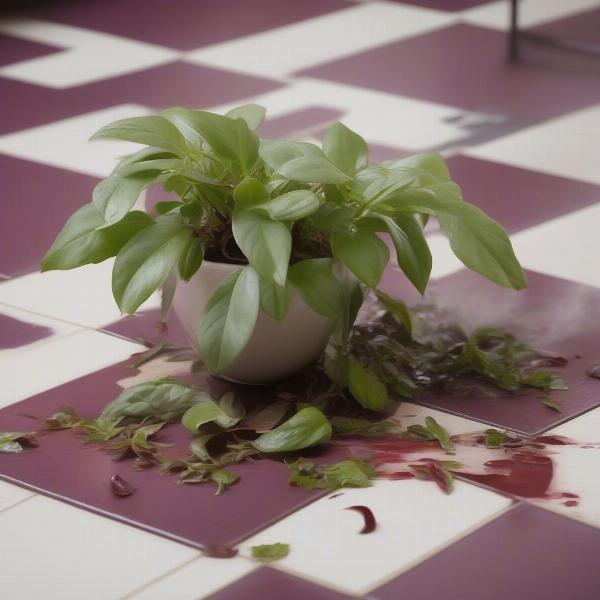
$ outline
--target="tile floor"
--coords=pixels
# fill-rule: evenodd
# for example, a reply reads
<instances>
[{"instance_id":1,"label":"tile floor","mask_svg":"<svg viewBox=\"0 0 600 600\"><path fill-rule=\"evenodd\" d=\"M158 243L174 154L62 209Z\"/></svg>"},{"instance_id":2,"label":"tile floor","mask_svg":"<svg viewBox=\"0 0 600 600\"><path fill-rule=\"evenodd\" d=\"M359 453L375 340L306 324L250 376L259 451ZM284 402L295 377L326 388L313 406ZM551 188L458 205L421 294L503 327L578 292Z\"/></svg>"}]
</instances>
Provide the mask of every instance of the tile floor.
<instances>
[{"instance_id":1,"label":"tile floor","mask_svg":"<svg viewBox=\"0 0 600 600\"><path fill-rule=\"evenodd\" d=\"M38 273L38 261L67 215L88 200L93 186L131 146L115 142L85 143L91 133L105 122L178 104L221 110L242 102L259 102L270 110L262 135L319 137L325 126L338 119L362 133L380 158L426 150L442 150L467 199L480 206L509 229L517 254L529 272L529 289L517 297L492 287L460 268L439 231L428 234L435 258L431 297L472 323L509 323L530 340L570 357L565 373L571 389L562 396L563 413L552 412L529 395L461 400L436 396L401 405L398 415L407 426L431 414L459 439L493 424L515 432L565 436L576 444L548 446L542 499L485 478L485 468L472 463L449 496L423 481L380 481L368 489L346 490L335 498L286 486L286 469L277 463L241 466L243 482L218 498L205 486L188 488L111 461L65 432L42 439L43 452L0 456L0 585L13 599L48 598L148 599L367 598L373 600L445 598L491 600L508 597L595 600L600 581L596 566L600 543L600 384L584 375L588 365L600 361L600 269L600 61L526 45L521 64L507 64L508 0L251 0L89 0L29 5L0 18L0 430L31 429L30 415L45 416L67 403L90 416L131 382L181 366L161 362L136 373L127 357L143 348L139 339L152 339L158 299L151 297L140 316L122 319L110 294L110 262L69 272ZM523 27L600 43L599 0L521 0ZM290 542L290 557L269 566L258 565L247 554L251 544ZM118 468L144 493L124 501L109 494L104 480ZM373 535L358 536L359 516L345 507L367 503L376 513L380 525ZM229 561L202 557L201 548L213 544L239 543L240 554ZM388 291L414 298L393 268L383 282ZM467 445L458 451L467 466L475 454ZM174 342L183 343L182 331L171 328ZM171 430L164 438L183 445Z\"/></svg>"}]
</instances>

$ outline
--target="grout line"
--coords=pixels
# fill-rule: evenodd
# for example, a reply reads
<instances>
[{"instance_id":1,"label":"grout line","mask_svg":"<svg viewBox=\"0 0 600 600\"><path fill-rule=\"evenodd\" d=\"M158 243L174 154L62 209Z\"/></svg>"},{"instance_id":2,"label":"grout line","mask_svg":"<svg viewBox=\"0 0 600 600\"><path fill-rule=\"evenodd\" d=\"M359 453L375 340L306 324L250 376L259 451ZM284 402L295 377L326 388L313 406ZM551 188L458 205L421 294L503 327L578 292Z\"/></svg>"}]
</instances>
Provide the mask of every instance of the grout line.
<instances>
[{"instance_id":1,"label":"grout line","mask_svg":"<svg viewBox=\"0 0 600 600\"><path fill-rule=\"evenodd\" d=\"M33 493L32 494L20 500L1 509L0 510L0 514L23 503L28 501L37 496L37 494Z\"/></svg>"},{"instance_id":2,"label":"grout line","mask_svg":"<svg viewBox=\"0 0 600 600\"><path fill-rule=\"evenodd\" d=\"M200 553L194 556L159 576L153 579L124 595L119 597L119 600L126 600L133 597L142 591L154 585L164 579L176 573L192 563L202 558L202 554Z\"/></svg>"}]
</instances>

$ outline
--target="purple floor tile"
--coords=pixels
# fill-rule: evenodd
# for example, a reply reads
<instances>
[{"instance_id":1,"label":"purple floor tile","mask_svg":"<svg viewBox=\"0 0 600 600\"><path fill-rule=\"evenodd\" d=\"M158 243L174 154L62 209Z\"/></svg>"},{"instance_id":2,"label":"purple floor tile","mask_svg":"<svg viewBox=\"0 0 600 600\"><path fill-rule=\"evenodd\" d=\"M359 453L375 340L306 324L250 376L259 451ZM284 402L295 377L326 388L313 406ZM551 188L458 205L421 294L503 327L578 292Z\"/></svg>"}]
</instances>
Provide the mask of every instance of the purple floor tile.
<instances>
[{"instance_id":1,"label":"purple floor tile","mask_svg":"<svg viewBox=\"0 0 600 600\"><path fill-rule=\"evenodd\" d=\"M301 507L319 496L322 492L310 492L287 485L288 468L283 464L273 461L247 463L231 468L241 475L241 481L221 496L215 496L215 487L211 484L192 486L176 484L176 477L161 476L156 469L134 471L130 461L116 461L96 447L85 447L79 438L70 431L61 431L38 437L39 447L16 455L0 454L0 477L23 486L87 509L197 547L213 544L233 544ZM45 392L0 410L0 431L34 431L38 425L28 415L46 418L65 405L72 406L81 416L91 418L98 415L104 405L118 395L122 389L115 383L135 373L124 363L120 363ZM180 426L169 426L160 436L160 440L176 444L168 452L175 456L186 456L191 436ZM116 497L111 493L109 481L113 474L119 474L138 490L135 494L127 498ZM178 510L164 510L175 506Z\"/></svg>"},{"instance_id":2,"label":"purple floor tile","mask_svg":"<svg viewBox=\"0 0 600 600\"><path fill-rule=\"evenodd\" d=\"M0 125L0 133L7 133L108 107L126 103L135 103L157 109L178 105L201 108L228 102L233 102L281 87L281 83L273 81L180 62L169 64L80 86L59 90L0 78L0 95L3 100L3 113ZM44 107L43 111L39 110L40 105Z\"/></svg>"},{"instance_id":3,"label":"purple floor tile","mask_svg":"<svg viewBox=\"0 0 600 600\"><path fill-rule=\"evenodd\" d=\"M506 33L466 24L456 24L433 32L383 46L346 58L301 71L298 75L332 80L476 111L505 115L518 120L535 120L546 119L594 104L600 96L600 62L559 53L540 50L516 64L506 63L507 46Z\"/></svg>"},{"instance_id":4,"label":"purple floor tile","mask_svg":"<svg viewBox=\"0 0 600 600\"><path fill-rule=\"evenodd\" d=\"M269 567L262 567L210 596L207 600L263 600L267 598L293 600L339 600L350 599L350 596L322 587L312 582L295 577Z\"/></svg>"},{"instance_id":5,"label":"purple floor tile","mask_svg":"<svg viewBox=\"0 0 600 600\"><path fill-rule=\"evenodd\" d=\"M58 48L51 46L3 34L0 34L0 66L4 66L62 51L62 48Z\"/></svg>"},{"instance_id":6,"label":"purple floor tile","mask_svg":"<svg viewBox=\"0 0 600 600\"><path fill-rule=\"evenodd\" d=\"M600 289L532 272L527 272L529 287L525 290L517 292L498 287L467 269L431 282L426 297L448 312L448 319L471 329L480 326L502 326L539 349L558 352L570 361L565 367L556 369L566 381L570 390L553 392L553 398L561 404L562 412L557 412L540 403L539 393L534 390L515 393L496 391L493 398L484 395L456 396L440 392L428 393L419 397L418 402L448 412L526 433L541 432L592 408L600 405L600 381L586 376L585 372L593 364L600 363ZM418 294L410 288L403 275L397 272L387 272L381 288L413 304L419 301Z\"/></svg>"},{"instance_id":7,"label":"purple floor tile","mask_svg":"<svg viewBox=\"0 0 600 600\"><path fill-rule=\"evenodd\" d=\"M595 9L578 13L570 17L550 22L530 29L530 31L547 35L551 35L571 40L593 44L600 44L600 7Z\"/></svg>"},{"instance_id":8,"label":"purple floor tile","mask_svg":"<svg viewBox=\"0 0 600 600\"><path fill-rule=\"evenodd\" d=\"M0 254L0 272L14 276L38 270L40 259L50 246L70 215L82 205L90 201L93 188L98 180L92 177L32 162L6 156L0 154L0 178L2 182L2 199L0 203L0 236L2 247Z\"/></svg>"},{"instance_id":9,"label":"purple floor tile","mask_svg":"<svg viewBox=\"0 0 600 600\"><path fill-rule=\"evenodd\" d=\"M477 205L506 228L511 233L525 229L600 201L600 187L591 184L462 156L457 156L446 160L453 179L462 187L465 200Z\"/></svg>"},{"instance_id":10,"label":"purple floor tile","mask_svg":"<svg viewBox=\"0 0 600 600\"><path fill-rule=\"evenodd\" d=\"M542 509L523 504L513 509L371 593L371 600L396 600L400 598L415 600L438 600L441 594L447 600L503 600L507 598L555 600L570 598L580 600L593 600L598 597L600 577L597 567L597 557L600 550L600 531L585 525Z\"/></svg>"},{"instance_id":11,"label":"purple floor tile","mask_svg":"<svg viewBox=\"0 0 600 600\"><path fill-rule=\"evenodd\" d=\"M295 134L302 133L340 119L343 116L344 112L323 107L315 106L296 111L277 117L266 120L259 130L259 133L262 138L275 138L291 136Z\"/></svg>"},{"instance_id":12,"label":"purple floor tile","mask_svg":"<svg viewBox=\"0 0 600 600\"><path fill-rule=\"evenodd\" d=\"M4 314L0 314L0 350L18 348L30 344L53 334L53 329L25 321L19 320Z\"/></svg>"},{"instance_id":13,"label":"purple floor tile","mask_svg":"<svg viewBox=\"0 0 600 600\"><path fill-rule=\"evenodd\" d=\"M293 0L228 0L225 7L221 0L129 0L87 0L83 2L62 0L49 6L29 11L32 16L108 33L183 50L187 50L236 38L287 25L302 20L346 8L350 5L342 0L304 0L300 2Z\"/></svg>"}]
</instances>

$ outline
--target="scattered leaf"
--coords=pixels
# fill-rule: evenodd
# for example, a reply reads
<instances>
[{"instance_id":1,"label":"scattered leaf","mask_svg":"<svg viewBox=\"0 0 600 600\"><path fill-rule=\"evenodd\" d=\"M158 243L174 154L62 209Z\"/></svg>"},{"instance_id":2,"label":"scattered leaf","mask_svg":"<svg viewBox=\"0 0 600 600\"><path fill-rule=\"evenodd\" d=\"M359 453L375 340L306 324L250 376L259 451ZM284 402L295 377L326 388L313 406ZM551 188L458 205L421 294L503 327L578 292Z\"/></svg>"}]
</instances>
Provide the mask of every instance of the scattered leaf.
<instances>
[{"instance_id":1,"label":"scattered leaf","mask_svg":"<svg viewBox=\"0 0 600 600\"><path fill-rule=\"evenodd\" d=\"M135 493L136 489L121 477L117 474L111 477L110 482L111 491L112 491L114 495L121 497L126 497L131 495Z\"/></svg>"},{"instance_id":2,"label":"scattered leaf","mask_svg":"<svg viewBox=\"0 0 600 600\"><path fill-rule=\"evenodd\" d=\"M347 510L352 510L360 513L364 519L364 523L363 527L359 533L364 534L372 533L376 529L377 525L375 517L371 509L365 506L359 505L355 506L347 507L346 511Z\"/></svg>"},{"instance_id":3,"label":"scattered leaf","mask_svg":"<svg viewBox=\"0 0 600 600\"><path fill-rule=\"evenodd\" d=\"M282 543L276 543L270 544L251 546L251 554L253 558L262 562L270 562L284 558L289 554L289 545Z\"/></svg>"}]
</instances>

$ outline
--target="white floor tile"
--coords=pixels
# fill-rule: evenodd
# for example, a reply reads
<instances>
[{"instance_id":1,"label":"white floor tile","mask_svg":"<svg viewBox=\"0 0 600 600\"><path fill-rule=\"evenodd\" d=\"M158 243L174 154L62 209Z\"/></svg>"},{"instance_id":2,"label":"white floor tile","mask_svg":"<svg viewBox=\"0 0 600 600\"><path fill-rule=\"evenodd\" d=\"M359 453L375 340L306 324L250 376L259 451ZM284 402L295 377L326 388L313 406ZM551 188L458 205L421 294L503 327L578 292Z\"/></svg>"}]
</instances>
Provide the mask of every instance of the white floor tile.
<instances>
[{"instance_id":1,"label":"white floor tile","mask_svg":"<svg viewBox=\"0 0 600 600\"><path fill-rule=\"evenodd\" d=\"M14 133L0 136L0 152L9 155L94 176L105 177L111 172L119 157L135 151L140 147L136 144L112 140L100 140L88 143L90 136L103 126L119 119L148 114L149 110L141 105L125 104L69 118Z\"/></svg>"},{"instance_id":2,"label":"white floor tile","mask_svg":"<svg viewBox=\"0 0 600 600\"><path fill-rule=\"evenodd\" d=\"M552 21L572 16L580 12L598 7L598 0L519 0L519 23L522 28L540 25ZM473 24L505 30L509 30L509 17L510 3L506 0L498 0L494 2L462 11L459 15L461 19Z\"/></svg>"},{"instance_id":3,"label":"white floor tile","mask_svg":"<svg viewBox=\"0 0 600 600\"><path fill-rule=\"evenodd\" d=\"M343 84L301 77L284 88L248 99L247 102L255 102L266 107L270 117L279 117L291 112L315 106L342 111L346 113L340 119L346 125L360 134L369 142L411 150L417 150L445 144L464 136L465 132L460 126L450 119L462 113L456 108L401 96ZM219 112L229 109L233 105L223 105L210 109Z\"/></svg>"},{"instance_id":4,"label":"white floor tile","mask_svg":"<svg viewBox=\"0 0 600 600\"><path fill-rule=\"evenodd\" d=\"M451 14L410 6L379 2L356 6L275 29L192 51L186 57L189 61L260 76L281 77L302 69L334 60L441 27L456 19Z\"/></svg>"},{"instance_id":5,"label":"white floor tile","mask_svg":"<svg viewBox=\"0 0 600 600\"><path fill-rule=\"evenodd\" d=\"M0 512L26 499L34 496L35 494L25 489L10 483L2 481L0 481Z\"/></svg>"},{"instance_id":6,"label":"white floor tile","mask_svg":"<svg viewBox=\"0 0 600 600\"><path fill-rule=\"evenodd\" d=\"M372 488L342 490L343 494L334 498L326 497L313 503L270 527L243 543L242 548L247 554L252 545L280 542L290 544L291 549L288 557L275 563L277 567L343 591L355 594L363 594L387 579L428 557L506 509L512 501L499 495L466 483L457 482L453 493L446 495L430 482L414 480L399 481L377 481ZM363 523L360 515L345 508L356 505L366 505L372 510L379 525L372 534L359 535Z\"/></svg>"},{"instance_id":7,"label":"white floor tile","mask_svg":"<svg viewBox=\"0 0 600 600\"><path fill-rule=\"evenodd\" d=\"M202 557L189 563L175 572L131 595L127 599L136 600L164 600L168 598L180 600L201 600L246 575L259 566L259 565L243 558L226 559L227 560Z\"/></svg>"},{"instance_id":8,"label":"white floor tile","mask_svg":"<svg viewBox=\"0 0 600 600\"><path fill-rule=\"evenodd\" d=\"M127 359L131 354L142 350L143 346L109 335L89 330L82 330L76 333L56 338L47 344L3 356L0 365L0 379L2 386L0 393L0 407L9 405L87 374Z\"/></svg>"},{"instance_id":9,"label":"white floor tile","mask_svg":"<svg viewBox=\"0 0 600 600\"><path fill-rule=\"evenodd\" d=\"M0 32L38 42L57 46L66 49L64 51L11 64L0 68L0 76L53 88L67 88L158 66L178 59L179 53L173 50L112 35L62 24L26 19L7 19L0 22Z\"/></svg>"},{"instance_id":10,"label":"white floor tile","mask_svg":"<svg viewBox=\"0 0 600 600\"><path fill-rule=\"evenodd\" d=\"M455 435L480 431L488 427L488 425L469 419L450 414L434 409L403 401L394 415L394 417L400 420L402 426L405 427L416 424L423 425L425 421L426 417L432 417L449 432L450 435Z\"/></svg>"},{"instance_id":11,"label":"white floor tile","mask_svg":"<svg viewBox=\"0 0 600 600\"><path fill-rule=\"evenodd\" d=\"M590 207L570 213L514 235L512 241L517 256L525 267L546 274L589 285L600 287L600 270L597 265L597 259L600 254L600 237L598 233L600 222L600 203Z\"/></svg>"},{"instance_id":12,"label":"white floor tile","mask_svg":"<svg viewBox=\"0 0 600 600\"><path fill-rule=\"evenodd\" d=\"M518 132L466 150L467 155L544 173L576 179L600 185L600 108L600 104L532 127L523 129Z\"/></svg>"},{"instance_id":13,"label":"white floor tile","mask_svg":"<svg viewBox=\"0 0 600 600\"><path fill-rule=\"evenodd\" d=\"M0 349L0 357L20 351L25 349L29 350L42 345L54 339L58 336L67 335L79 331L80 328L74 325L15 308L4 304L0 303L0 315L29 324L47 329L47 336L23 345L19 346Z\"/></svg>"},{"instance_id":14,"label":"white floor tile","mask_svg":"<svg viewBox=\"0 0 600 600\"><path fill-rule=\"evenodd\" d=\"M580 443L596 443L600 442L600 408L596 408L581 415L551 430L549 434L566 436Z\"/></svg>"},{"instance_id":15,"label":"white floor tile","mask_svg":"<svg viewBox=\"0 0 600 600\"><path fill-rule=\"evenodd\" d=\"M96 265L87 265L76 269L64 271L51 271L43 273L32 273L0 283L0 302L51 317L88 327L99 328L118 320L121 315L111 291L111 277L113 260L111 259ZM154 294L143 306L140 310L160 306L159 294Z\"/></svg>"},{"instance_id":16,"label":"white floor tile","mask_svg":"<svg viewBox=\"0 0 600 600\"><path fill-rule=\"evenodd\" d=\"M6 541L0 564L0 576L3 588L13 600L30 600L34 598L109 600L118 598L138 588L145 583L191 559L198 551L140 530L45 497L38 496L0 513L0 537Z\"/></svg>"}]
</instances>

